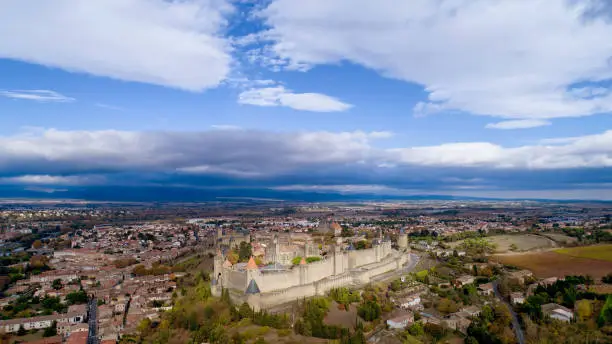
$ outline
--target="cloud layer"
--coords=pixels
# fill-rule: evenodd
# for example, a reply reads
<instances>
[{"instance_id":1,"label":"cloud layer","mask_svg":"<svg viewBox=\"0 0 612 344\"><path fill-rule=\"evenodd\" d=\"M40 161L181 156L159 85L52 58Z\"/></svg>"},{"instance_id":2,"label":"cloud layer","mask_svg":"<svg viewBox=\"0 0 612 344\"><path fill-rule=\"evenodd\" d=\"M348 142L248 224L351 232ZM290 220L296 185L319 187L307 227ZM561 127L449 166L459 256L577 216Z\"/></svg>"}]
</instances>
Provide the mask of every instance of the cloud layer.
<instances>
[{"instance_id":1,"label":"cloud layer","mask_svg":"<svg viewBox=\"0 0 612 344\"><path fill-rule=\"evenodd\" d=\"M375 70L389 77L422 84L429 93L429 101L418 104L415 109L420 115L445 111L457 111L532 122L510 122L497 127L527 127L527 123L560 117L577 117L612 111L612 94L608 85L612 75L612 22L592 13L600 13L599 1L534 0L444 0L440 1L420 0L386 0L375 2L364 0L312 0L305 4L298 0L274 0L259 14L270 28L260 36L272 42L268 49L259 49L259 56L290 68L328 64L350 61Z\"/></svg>"},{"instance_id":2,"label":"cloud layer","mask_svg":"<svg viewBox=\"0 0 612 344\"><path fill-rule=\"evenodd\" d=\"M252 88L243 92L239 96L239 103L260 106L282 106L291 108L297 110L319 112L338 112L350 109L352 105L343 102L333 97L318 93L295 93L282 86L259 88Z\"/></svg>"},{"instance_id":3,"label":"cloud layer","mask_svg":"<svg viewBox=\"0 0 612 344\"><path fill-rule=\"evenodd\" d=\"M196 187L272 187L282 190L302 189L311 191L326 190L401 194L411 190L449 190L478 193L488 190L531 190L540 188L559 189L573 188L607 190L612 184L612 131L581 137L551 139L540 144L517 147L505 147L485 142L471 142L411 147L381 148L378 142L392 136L387 132L279 132L244 130L215 130L196 132L62 131L49 129L0 138L0 184L39 185L97 185L101 184L158 185L178 185Z\"/></svg>"},{"instance_id":4,"label":"cloud layer","mask_svg":"<svg viewBox=\"0 0 612 344\"><path fill-rule=\"evenodd\" d=\"M9 58L67 70L128 81L133 81L160 85L195 91L217 86L229 74L231 61L229 45L222 36L222 30L226 23L224 14L233 10L226 0L198 0L176 1L152 0L118 0L88 1L52 0L35 2L19 0L3 0L0 5L0 58Z\"/></svg>"}]
</instances>

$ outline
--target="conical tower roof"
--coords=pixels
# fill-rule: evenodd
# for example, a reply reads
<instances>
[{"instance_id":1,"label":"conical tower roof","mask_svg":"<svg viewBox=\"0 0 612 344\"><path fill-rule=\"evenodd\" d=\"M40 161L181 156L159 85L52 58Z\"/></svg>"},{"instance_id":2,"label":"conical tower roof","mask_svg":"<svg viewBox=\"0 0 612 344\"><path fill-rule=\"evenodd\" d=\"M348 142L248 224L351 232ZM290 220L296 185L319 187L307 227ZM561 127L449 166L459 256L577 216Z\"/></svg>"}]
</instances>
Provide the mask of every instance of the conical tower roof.
<instances>
[{"instance_id":1,"label":"conical tower roof","mask_svg":"<svg viewBox=\"0 0 612 344\"><path fill-rule=\"evenodd\" d=\"M254 256L251 256L247 264L246 268L247 270L251 270L258 269L258 267L253 257Z\"/></svg>"},{"instance_id":2,"label":"conical tower roof","mask_svg":"<svg viewBox=\"0 0 612 344\"><path fill-rule=\"evenodd\" d=\"M247 288L245 292L245 294L256 294L260 293L260 290L257 284L254 279L251 279Z\"/></svg>"},{"instance_id":3,"label":"conical tower roof","mask_svg":"<svg viewBox=\"0 0 612 344\"><path fill-rule=\"evenodd\" d=\"M300 263L300 265L306 265L307 263L304 257L302 257Z\"/></svg>"},{"instance_id":4,"label":"conical tower roof","mask_svg":"<svg viewBox=\"0 0 612 344\"><path fill-rule=\"evenodd\" d=\"M232 263L228 260L226 259L223 265L223 267L231 267L232 265Z\"/></svg>"}]
</instances>

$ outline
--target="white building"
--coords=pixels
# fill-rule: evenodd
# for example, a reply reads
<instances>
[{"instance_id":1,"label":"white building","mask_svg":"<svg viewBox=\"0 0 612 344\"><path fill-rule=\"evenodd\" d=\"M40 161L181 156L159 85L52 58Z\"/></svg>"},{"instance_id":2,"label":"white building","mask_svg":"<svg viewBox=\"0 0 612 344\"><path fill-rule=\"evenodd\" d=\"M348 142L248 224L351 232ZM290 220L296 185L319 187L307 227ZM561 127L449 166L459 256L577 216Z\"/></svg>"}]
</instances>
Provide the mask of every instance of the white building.
<instances>
[{"instance_id":1,"label":"white building","mask_svg":"<svg viewBox=\"0 0 612 344\"><path fill-rule=\"evenodd\" d=\"M408 326L412 324L414 321L414 317L413 313L409 313L404 315L403 315L389 319L386 322L390 329L404 329Z\"/></svg>"},{"instance_id":2,"label":"white building","mask_svg":"<svg viewBox=\"0 0 612 344\"><path fill-rule=\"evenodd\" d=\"M0 332L10 333L17 332L22 325L25 330L45 329L52 326L53 322L74 324L83 322L85 318L85 314L77 312L61 314L28 318L23 318L7 320L0 320Z\"/></svg>"}]
</instances>

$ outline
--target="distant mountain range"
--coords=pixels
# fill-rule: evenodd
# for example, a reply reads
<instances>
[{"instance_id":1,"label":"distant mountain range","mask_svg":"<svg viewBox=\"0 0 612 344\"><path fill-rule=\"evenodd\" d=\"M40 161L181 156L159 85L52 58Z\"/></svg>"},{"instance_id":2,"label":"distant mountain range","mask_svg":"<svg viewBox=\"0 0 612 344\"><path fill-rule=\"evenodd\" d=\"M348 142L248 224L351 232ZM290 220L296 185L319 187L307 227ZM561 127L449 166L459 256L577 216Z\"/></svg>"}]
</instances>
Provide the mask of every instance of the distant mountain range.
<instances>
[{"instance_id":1,"label":"distant mountain range","mask_svg":"<svg viewBox=\"0 0 612 344\"><path fill-rule=\"evenodd\" d=\"M366 201L388 200L425 201L429 200L438 201L464 200L469 201L485 201L508 200L508 199L444 195L393 195L357 193L298 191L277 190L261 188L200 189L196 188L141 186L100 186L73 188L27 188L12 186L2 186L0 190L0 198L7 199L43 199L66 200L79 200L109 202L197 202L244 200L262 201L315 202ZM531 200L560 202L559 200L537 199L519 199L523 200ZM566 200L574 202L576 200Z\"/></svg>"}]
</instances>

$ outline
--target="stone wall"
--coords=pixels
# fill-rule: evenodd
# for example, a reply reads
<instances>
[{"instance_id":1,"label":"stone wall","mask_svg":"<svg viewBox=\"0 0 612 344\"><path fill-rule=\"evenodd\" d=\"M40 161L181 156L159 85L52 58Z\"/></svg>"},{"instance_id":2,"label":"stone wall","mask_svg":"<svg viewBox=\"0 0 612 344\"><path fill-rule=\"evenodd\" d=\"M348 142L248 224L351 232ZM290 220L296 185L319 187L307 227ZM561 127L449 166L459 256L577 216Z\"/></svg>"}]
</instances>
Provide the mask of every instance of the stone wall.
<instances>
[{"instance_id":1,"label":"stone wall","mask_svg":"<svg viewBox=\"0 0 612 344\"><path fill-rule=\"evenodd\" d=\"M219 293L221 287L233 290L232 297L237 303L247 300L257 309L265 308L302 298L317 295L323 295L333 288L348 286L364 285L370 282L371 278L399 268L409 259L407 254L390 249L390 243L384 243L371 249L354 251L334 252L326 259L306 265L296 266L289 270L281 271L264 271L256 270L240 271L221 267L222 277L218 283L216 292ZM247 296L243 294L251 278L255 280L260 290L260 294ZM216 270L221 264L215 264Z\"/></svg>"}]
</instances>

